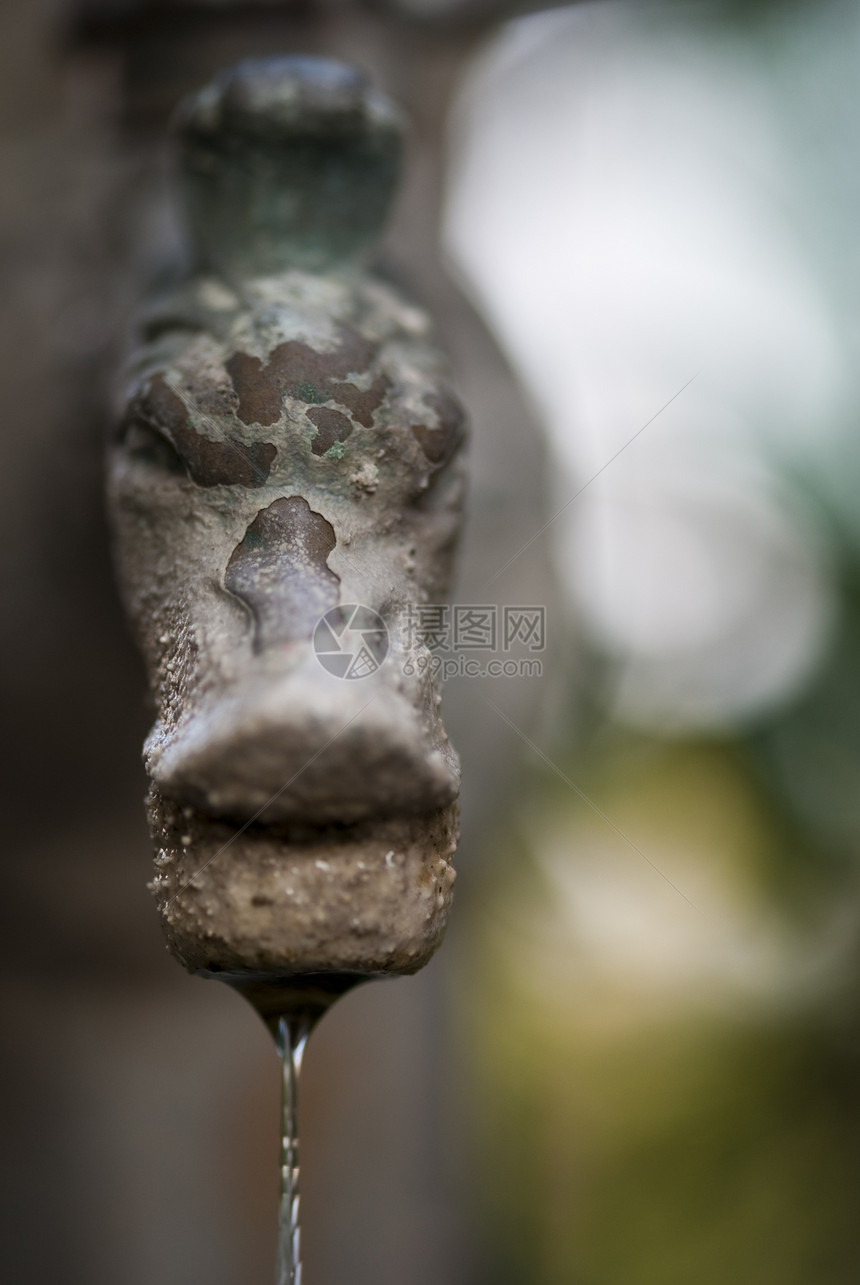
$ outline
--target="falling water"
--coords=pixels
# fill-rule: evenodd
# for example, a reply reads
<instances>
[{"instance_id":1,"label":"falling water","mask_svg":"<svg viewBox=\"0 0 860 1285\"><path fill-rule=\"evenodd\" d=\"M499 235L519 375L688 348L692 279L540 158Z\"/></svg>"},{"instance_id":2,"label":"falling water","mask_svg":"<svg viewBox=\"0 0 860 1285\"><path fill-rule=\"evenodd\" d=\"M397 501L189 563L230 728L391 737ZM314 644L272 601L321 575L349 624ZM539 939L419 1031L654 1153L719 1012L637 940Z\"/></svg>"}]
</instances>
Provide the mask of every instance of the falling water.
<instances>
[{"instance_id":1,"label":"falling water","mask_svg":"<svg viewBox=\"0 0 860 1285\"><path fill-rule=\"evenodd\" d=\"M362 981L369 980L372 974L322 973L279 977L247 972L229 973L225 971L216 976L238 990L260 1015L273 1035L281 1060L282 1071L281 1170L276 1285L301 1285L302 1274L300 1248L299 1192L298 1091L302 1061L308 1038L315 1025L336 999Z\"/></svg>"},{"instance_id":2,"label":"falling water","mask_svg":"<svg viewBox=\"0 0 860 1285\"><path fill-rule=\"evenodd\" d=\"M282 1064L282 1110L280 1199L278 1221L278 1245L276 1285L301 1285L300 1223L299 1218L300 1184L297 1095L301 1066L306 1043L315 1019L310 1013L283 1015L278 1019L274 1034Z\"/></svg>"}]
</instances>

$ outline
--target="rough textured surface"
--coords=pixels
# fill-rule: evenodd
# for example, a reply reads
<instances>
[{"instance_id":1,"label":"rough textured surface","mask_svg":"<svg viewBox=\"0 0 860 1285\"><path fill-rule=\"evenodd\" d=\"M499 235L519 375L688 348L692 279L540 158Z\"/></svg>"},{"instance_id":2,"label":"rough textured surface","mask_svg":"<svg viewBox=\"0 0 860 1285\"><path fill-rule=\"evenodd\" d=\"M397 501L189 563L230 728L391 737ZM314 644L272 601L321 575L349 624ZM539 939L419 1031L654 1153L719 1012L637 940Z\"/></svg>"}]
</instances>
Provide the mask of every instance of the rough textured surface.
<instances>
[{"instance_id":1,"label":"rough textured surface","mask_svg":"<svg viewBox=\"0 0 860 1285\"><path fill-rule=\"evenodd\" d=\"M128 368L110 470L110 499L122 591L149 669L158 717L145 745L145 762L154 787L151 819L161 865L155 886L171 946L187 966L292 970L412 971L433 953L447 917L460 769L439 717L440 699L420 640L405 627L410 604L440 601L447 592L463 497L463 418L439 355L428 340L428 319L393 288L344 261L340 236L312 227L289 216L308 176L284 161L297 137L312 133L318 162L328 166L332 223L344 221L343 186L355 157L391 151L394 114L357 75L317 59L243 64L188 105L181 116L192 188L204 139L209 159L208 265L147 308L145 333ZM319 617L338 604L363 604L379 614L389 632L385 662L361 680L345 680L325 671L312 646ZM241 196L238 165L255 205L240 253L218 230L222 203ZM205 216L192 205L192 227ZM244 130L254 146L238 147Z\"/></svg>"},{"instance_id":2,"label":"rough textured surface","mask_svg":"<svg viewBox=\"0 0 860 1285\"><path fill-rule=\"evenodd\" d=\"M316 827L254 827L237 837L235 828L165 800L153 790L148 806L152 831L157 843L155 889L161 904L166 935L174 953L189 970L294 973L350 971L374 973L410 973L426 963L442 939L455 877L450 861L457 843L456 804L426 815L346 826Z\"/></svg>"}]
</instances>

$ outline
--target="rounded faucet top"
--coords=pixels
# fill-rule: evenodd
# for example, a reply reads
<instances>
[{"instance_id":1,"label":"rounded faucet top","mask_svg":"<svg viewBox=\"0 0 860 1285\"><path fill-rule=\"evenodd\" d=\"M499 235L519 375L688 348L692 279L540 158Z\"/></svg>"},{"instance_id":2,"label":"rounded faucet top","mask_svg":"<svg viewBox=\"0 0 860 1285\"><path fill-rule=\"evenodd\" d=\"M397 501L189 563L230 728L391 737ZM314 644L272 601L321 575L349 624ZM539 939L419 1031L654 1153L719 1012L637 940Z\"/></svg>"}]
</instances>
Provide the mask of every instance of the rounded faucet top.
<instances>
[{"instance_id":1,"label":"rounded faucet top","mask_svg":"<svg viewBox=\"0 0 860 1285\"><path fill-rule=\"evenodd\" d=\"M296 269L314 272L335 271L363 265L380 233L398 180L404 127L403 115L387 97L374 88L361 70L330 59L313 57L282 57L246 60L218 75L212 83L180 104L173 124L180 145L180 180L197 266L233 280Z\"/></svg>"}]
</instances>

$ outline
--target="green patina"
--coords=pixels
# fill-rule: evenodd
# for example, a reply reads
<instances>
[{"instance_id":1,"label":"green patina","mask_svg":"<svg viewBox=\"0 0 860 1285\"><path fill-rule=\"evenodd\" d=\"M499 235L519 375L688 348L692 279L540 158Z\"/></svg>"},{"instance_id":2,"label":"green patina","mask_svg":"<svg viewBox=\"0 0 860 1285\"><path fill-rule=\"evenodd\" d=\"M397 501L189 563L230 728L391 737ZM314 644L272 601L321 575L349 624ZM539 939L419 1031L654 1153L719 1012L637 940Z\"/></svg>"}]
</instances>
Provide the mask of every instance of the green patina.
<instances>
[{"instance_id":1,"label":"green patina","mask_svg":"<svg viewBox=\"0 0 860 1285\"><path fill-rule=\"evenodd\" d=\"M300 382L293 385L289 390L290 394L308 404L322 404L330 400L332 394L328 391L322 391L313 384L309 382Z\"/></svg>"}]
</instances>

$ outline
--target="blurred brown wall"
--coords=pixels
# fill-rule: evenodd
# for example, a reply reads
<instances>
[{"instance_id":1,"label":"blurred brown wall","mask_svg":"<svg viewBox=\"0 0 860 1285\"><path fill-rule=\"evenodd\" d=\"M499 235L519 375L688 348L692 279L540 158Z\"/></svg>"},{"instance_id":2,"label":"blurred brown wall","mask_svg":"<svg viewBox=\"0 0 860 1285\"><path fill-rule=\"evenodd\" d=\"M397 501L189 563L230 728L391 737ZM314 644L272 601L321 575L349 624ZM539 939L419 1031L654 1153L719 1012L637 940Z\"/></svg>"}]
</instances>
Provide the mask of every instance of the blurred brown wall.
<instances>
[{"instance_id":1,"label":"blurred brown wall","mask_svg":"<svg viewBox=\"0 0 860 1285\"><path fill-rule=\"evenodd\" d=\"M163 127L176 97L240 55L291 50L351 55L408 105L415 121L409 174L388 251L438 314L475 421L476 486L462 597L493 568L500 515L511 544L531 534L540 505L541 453L531 421L496 350L435 263L435 230L446 101L480 32L428 33L343 5L169 15L163 7L152 18L85 22L62 6L7 0L0 12L0 353L3 621L0 642L3 738L2 1059L3 1276L6 1280L91 1285L217 1285L271 1280L275 1233L277 1070L267 1034L254 1015L228 990L187 977L165 954L145 885L150 873L139 750L149 719L143 675L115 601L101 498L101 450L110 382L130 305L173 231L162 200ZM456 1062L447 1040L441 962L419 979L359 990L329 1017L311 1043L303 1108L307 1275L314 1285L426 1285L478 1279L478 1259L469 1247L468 1209L457 1210L468 1181L454 1144L458 1129L442 1085L456 1079ZM467 763L480 764L466 798L466 847L494 806L493 784L514 770L517 747L500 745L496 727L475 724L475 696L464 690L449 698L449 718ZM521 583L540 588L543 563L538 554L522 560ZM536 699L522 689L522 720Z\"/></svg>"}]
</instances>

